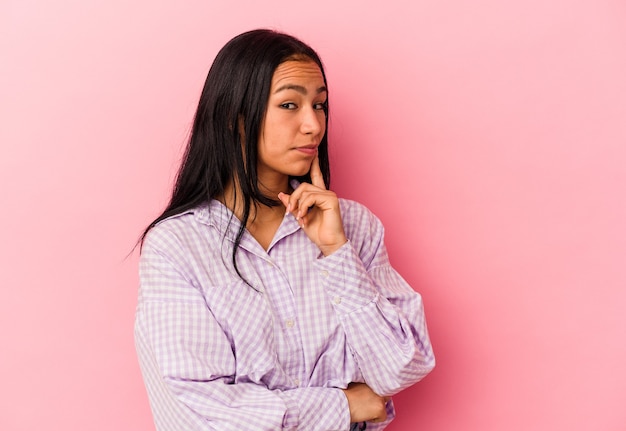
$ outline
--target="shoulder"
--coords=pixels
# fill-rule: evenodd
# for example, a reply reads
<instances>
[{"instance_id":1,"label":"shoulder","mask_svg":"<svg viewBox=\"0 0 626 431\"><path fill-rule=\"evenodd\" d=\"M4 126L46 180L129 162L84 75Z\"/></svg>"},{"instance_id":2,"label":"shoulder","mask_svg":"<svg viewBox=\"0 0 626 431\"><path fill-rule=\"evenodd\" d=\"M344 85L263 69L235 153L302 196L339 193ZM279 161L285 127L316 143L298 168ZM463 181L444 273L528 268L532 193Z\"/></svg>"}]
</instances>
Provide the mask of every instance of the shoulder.
<instances>
[{"instance_id":1,"label":"shoulder","mask_svg":"<svg viewBox=\"0 0 626 431\"><path fill-rule=\"evenodd\" d=\"M383 247L384 241L384 227L378 217L364 205L358 202L346 199L340 198L340 206L344 228L346 235L363 260L370 260L376 252Z\"/></svg>"},{"instance_id":2,"label":"shoulder","mask_svg":"<svg viewBox=\"0 0 626 431\"><path fill-rule=\"evenodd\" d=\"M349 199L339 198L341 212L344 224L343 226L359 228L382 229L382 223L376 215L364 205L358 202Z\"/></svg>"},{"instance_id":3,"label":"shoulder","mask_svg":"<svg viewBox=\"0 0 626 431\"><path fill-rule=\"evenodd\" d=\"M167 218L159 222L149 230L144 241L144 247L170 252L184 249L189 247L191 242L196 235L202 228L203 215L207 210L208 204L203 204Z\"/></svg>"}]
</instances>

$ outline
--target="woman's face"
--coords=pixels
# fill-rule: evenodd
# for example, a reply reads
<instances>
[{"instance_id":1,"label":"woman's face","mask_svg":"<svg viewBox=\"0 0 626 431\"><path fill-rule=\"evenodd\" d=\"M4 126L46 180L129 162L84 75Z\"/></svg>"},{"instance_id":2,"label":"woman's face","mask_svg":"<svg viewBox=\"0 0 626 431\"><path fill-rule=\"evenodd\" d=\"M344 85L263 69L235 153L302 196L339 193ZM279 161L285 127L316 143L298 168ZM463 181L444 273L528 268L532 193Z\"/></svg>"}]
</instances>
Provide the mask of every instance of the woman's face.
<instances>
[{"instance_id":1,"label":"woman's face","mask_svg":"<svg viewBox=\"0 0 626 431\"><path fill-rule=\"evenodd\" d=\"M326 131L325 120L325 109L327 98L327 91L320 68L313 61L286 61L278 66L273 75L267 109L261 128L258 144L258 156L257 171L260 182L281 181L287 176L304 176L310 170L311 164L317 153L317 149Z\"/></svg>"}]
</instances>

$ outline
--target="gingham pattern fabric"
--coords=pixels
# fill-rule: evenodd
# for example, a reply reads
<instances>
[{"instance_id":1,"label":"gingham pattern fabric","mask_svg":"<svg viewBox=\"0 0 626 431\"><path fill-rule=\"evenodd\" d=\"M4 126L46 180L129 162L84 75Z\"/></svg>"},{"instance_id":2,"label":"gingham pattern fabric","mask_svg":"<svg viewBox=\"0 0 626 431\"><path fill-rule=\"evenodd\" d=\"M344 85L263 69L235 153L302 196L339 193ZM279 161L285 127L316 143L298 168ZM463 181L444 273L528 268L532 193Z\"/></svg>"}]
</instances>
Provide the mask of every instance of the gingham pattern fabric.
<instances>
[{"instance_id":1,"label":"gingham pattern fabric","mask_svg":"<svg viewBox=\"0 0 626 431\"><path fill-rule=\"evenodd\" d=\"M143 246L140 262L140 286L135 328L136 346L157 429L161 431L202 430L349 430L350 418L347 399L340 389L352 382L365 382L379 395L392 395L418 381L434 367L434 358L426 329L421 298L390 266L383 242L383 228L379 220L360 204L342 199L340 203L348 243L330 256L324 257L301 229L292 215L286 215L266 252L246 230L237 253L238 266L248 285L235 272L231 257L234 237L240 224L230 211L217 200L163 221L150 231ZM389 417L384 423L367 423L367 430L382 430L394 416L393 403L387 405Z\"/></svg>"}]
</instances>

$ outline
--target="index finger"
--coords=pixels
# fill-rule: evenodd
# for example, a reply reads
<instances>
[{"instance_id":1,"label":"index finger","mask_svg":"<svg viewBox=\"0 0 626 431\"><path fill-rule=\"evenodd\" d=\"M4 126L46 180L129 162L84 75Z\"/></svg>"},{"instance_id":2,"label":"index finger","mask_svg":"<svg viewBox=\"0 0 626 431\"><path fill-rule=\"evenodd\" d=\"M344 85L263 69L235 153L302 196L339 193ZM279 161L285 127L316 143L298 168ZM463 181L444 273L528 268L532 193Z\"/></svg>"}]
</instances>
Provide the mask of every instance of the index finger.
<instances>
[{"instance_id":1,"label":"index finger","mask_svg":"<svg viewBox=\"0 0 626 431\"><path fill-rule=\"evenodd\" d=\"M319 163L319 158L317 154L312 162L310 171L311 183L315 186L326 190L326 186L324 182L323 175Z\"/></svg>"}]
</instances>

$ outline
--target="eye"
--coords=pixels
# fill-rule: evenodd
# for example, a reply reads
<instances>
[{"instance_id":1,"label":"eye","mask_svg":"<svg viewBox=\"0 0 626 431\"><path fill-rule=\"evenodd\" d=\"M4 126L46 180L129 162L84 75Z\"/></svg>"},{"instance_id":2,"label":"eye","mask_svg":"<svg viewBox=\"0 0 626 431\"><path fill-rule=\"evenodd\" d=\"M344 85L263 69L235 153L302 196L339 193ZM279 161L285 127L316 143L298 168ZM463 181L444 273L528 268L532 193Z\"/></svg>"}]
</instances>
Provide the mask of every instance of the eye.
<instances>
[{"instance_id":1,"label":"eye","mask_svg":"<svg viewBox=\"0 0 626 431\"><path fill-rule=\"evenodd\" d=\"M313 106L315 110L327 111L327 102L325 101L323 102L314 104Z\"/></svg>"},{"instance_id":2,"label":"eye","mask_svg":"<svg viewBox=\"0 0 626 431\"><path fill-rule=\"evenodd\" d=\"M283 103L279 105L280 108L285 109L292 110L297 109L297 105L295 103L289 102L287 103Z\"/></svg>"}]
</instances>

